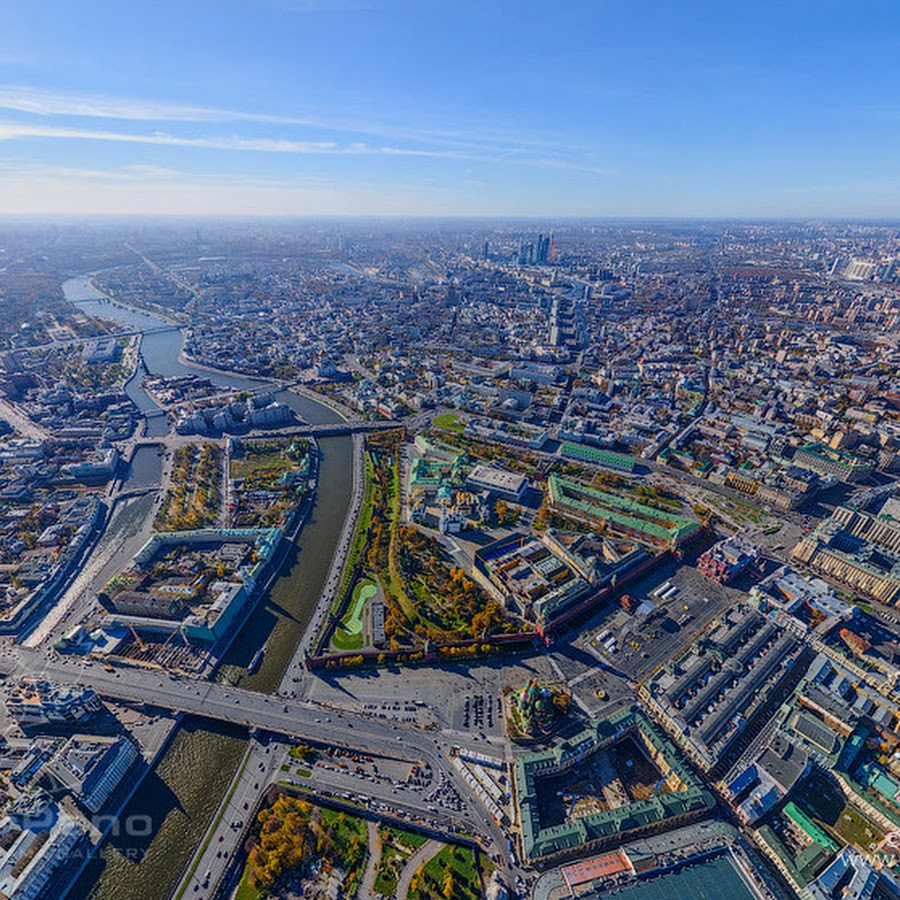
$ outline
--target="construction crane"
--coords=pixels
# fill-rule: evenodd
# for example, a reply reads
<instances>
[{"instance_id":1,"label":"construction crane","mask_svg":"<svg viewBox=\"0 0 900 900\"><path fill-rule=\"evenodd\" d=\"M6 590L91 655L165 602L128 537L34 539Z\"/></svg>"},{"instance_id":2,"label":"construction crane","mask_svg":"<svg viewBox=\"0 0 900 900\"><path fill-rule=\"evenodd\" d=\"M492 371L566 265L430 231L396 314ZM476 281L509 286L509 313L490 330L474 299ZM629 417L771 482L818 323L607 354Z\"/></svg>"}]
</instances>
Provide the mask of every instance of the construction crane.
<instances>
[{"instance_id":1,"label":"construction crane","mask_svg":"<svg viewBox=\"0 0 900 900\"><path fill-rule=\"evenodd\" d=\"M656 797L662 788L666 783L666 776L663 776L656 785L653 792L652 797Z\"/></svg>"},{"instance_id":2,"label":"construction crane","mask_svg":"<svg viewBox=\"0 0 900 900\"><path fill-rule=\"evenodd\" d=\"M135 640L139 646L142 652L146 650L146 646L138 634L133 626L130 623L128 626Z\"/></svg>"},{"instance_id":3,"label":"construction crane","mask_svg":"<svg viewBox=\"0 0 900 900\"><path fill-rule=\"evenodd\" d=\"M168 646L170 641L174 638L176 634L180 636L185 646L190 645L184 631L184 627L183 623L179 623L177 628L171 630L164 643L157 654L157 659L165 651Z\"/></svg>"}]
</instances>

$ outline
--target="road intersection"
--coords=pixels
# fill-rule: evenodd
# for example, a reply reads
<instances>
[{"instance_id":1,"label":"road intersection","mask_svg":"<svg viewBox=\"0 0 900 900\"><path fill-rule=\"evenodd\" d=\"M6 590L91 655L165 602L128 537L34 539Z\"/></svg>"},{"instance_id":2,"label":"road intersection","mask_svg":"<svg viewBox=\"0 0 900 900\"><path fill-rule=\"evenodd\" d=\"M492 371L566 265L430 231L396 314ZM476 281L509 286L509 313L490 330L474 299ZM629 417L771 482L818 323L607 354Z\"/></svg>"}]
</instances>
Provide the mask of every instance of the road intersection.
<instances>
[{"instance_id":1,"label":"road intersection","mask_svg":"<svg viewBox=\"0 0 900 900\"><path fill-rule=\"evenodd\" d=\"M472 836L490 853L508 859L507 832L487 815L477 798L452 765L453 741L440 730L427 730L399 719L381 719L361 711L332 709L320 703L277 694L268 695L219 683L172 676L162 671L120 667L111 672L90 660L60 655L52 651L5 645L0 653L0 672L12 678L33 674L51 680L88 686L104 697L149 708L163 709L224 721L248 728L253 738L247 766L259 765L261 746L267 768L253 782L253 788L241 787L240 796L251 808L268 783L278 780L288 744L299 742L403 760L425 767L433 778L450 784L463 801L460 810L443 806L439 811L425 799L425 793L405 792L401 797L370 783L359 789L374 803L435 830ZM212 876L204 886L206 868L217 868L205 856L191 880L191 897L213 897L216 880ZM327 777L318 777L305 786L326 796L335 792ZM217 862L223 875L227 857L216 857ZM282 739L270 743L272 735Z\"/></svg>"}]
</instances>

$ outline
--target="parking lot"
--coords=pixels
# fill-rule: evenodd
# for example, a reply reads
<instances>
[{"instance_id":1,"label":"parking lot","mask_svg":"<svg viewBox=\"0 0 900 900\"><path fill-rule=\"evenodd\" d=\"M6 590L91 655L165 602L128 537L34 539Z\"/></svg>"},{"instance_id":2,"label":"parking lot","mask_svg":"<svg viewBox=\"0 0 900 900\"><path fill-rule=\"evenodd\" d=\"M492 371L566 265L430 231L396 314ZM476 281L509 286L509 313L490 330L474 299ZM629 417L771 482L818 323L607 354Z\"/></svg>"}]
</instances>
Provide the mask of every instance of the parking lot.
<instances>
[{"instance_id":1,"label":"parking lot","mask_svg":"<svg viewBox=\"0 0 900 900\"><path fill-rule=\"evenodd\" d=\"M718 585L703 576L693 564L671 561L628 588L627 593L638 602L649 600L655 607L649 615L626 612L619 603L608 605L580 626L577 633L568 633L559 641L572 644L568 650L554 647L554 658L568 681L577 683L581 691L589 693L601 688L608 691L615 676L599 674L595 680L583 674L590 661L618 673L628 681L638 682L694 638L713 618L745 594L739 587ZM667 593L667 599L653 595L658 592Z\"/></svg>"},{"instance_id":2,"label":"parking lot","mask_svg":"<svg viewBox=\"0 0 900 900\"><path fill-rule=\"evenodd\" d=\"M449 665L363 670L357 673L343 672L339 678L320 677L309 680L307 698L334 708L351 709L389 720L415 716L419 727L450 730L455 737L479 743L483 741L502 742L504 724L498 701L503 695L504 686L519 688L534 676L543 682L560 681L546 654L537 651L526 654L500 656L482 661ZM490 716L488 712L488 696L491 700ZM466 714L468 700L468 725Z\"/></svg>"},{"instance_id":3,"label":"parking lot","mask_svg":"<svg viewBox=\"0 0 900 900\"><path fill-rule=\"evenodd\" d=\"M441 774L437 785L425 797L426 802L430 804L427 809L431 812L435 812L438 807L458 811L463 811L463 802L458 793L451 783Z\"/></svg>"},{"instance_id":4,"label":"parking lot","mask_svg":"<svg viewBox=\"0 0 900 900\"><path fill-rule=\"evenodd\" d=\"M460 731L470 731L476 734L497 733L496 725L502 726L502 698L491 693L482 693L465 694L463 701L462 708L457 708L452 712L453 726Z\"/></svg>"}]
</instances>

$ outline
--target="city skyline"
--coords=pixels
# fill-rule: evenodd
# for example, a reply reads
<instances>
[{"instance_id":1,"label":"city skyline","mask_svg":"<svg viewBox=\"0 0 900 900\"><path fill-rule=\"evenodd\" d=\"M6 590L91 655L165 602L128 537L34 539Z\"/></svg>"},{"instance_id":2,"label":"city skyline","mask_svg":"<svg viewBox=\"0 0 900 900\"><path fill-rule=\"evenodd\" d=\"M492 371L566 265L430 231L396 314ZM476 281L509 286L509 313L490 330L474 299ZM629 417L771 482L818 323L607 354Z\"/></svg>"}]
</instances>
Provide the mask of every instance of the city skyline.
<instances>
[{"instance_id":1,"label":"city skyline","mask_svg":"<svg viewBox=\"0 0 900 900\"><path fill-rule=\"evenodd\" d=\"M898 132L896 41L889 38L899 13L886 3L828 3L759 4L727 9L712 3L571 3L555 9L531 2L512 4L439 3L425 9L404 0L262 0L226 3L209 12L167 4L131 9L100 2L76 9L60 3L8 11L0 51L0 186L6 214L98 213L279 215L636 216L885 218L895 215L900 189L890 157Z\"/></svg>"}]
</instances>

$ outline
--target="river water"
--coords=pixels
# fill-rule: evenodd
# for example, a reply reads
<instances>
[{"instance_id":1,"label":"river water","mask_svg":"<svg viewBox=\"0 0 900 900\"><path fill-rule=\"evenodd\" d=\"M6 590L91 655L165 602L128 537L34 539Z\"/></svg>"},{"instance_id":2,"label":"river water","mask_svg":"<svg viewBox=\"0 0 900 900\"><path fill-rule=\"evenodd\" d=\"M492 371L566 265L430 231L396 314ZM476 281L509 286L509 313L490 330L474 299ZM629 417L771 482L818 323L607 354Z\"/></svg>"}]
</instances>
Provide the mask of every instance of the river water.
<instances>
[{"instance_id":1,"label":"river water","mask_svg":"<svg viewBox=\"0 0 900 900\"><path fill-rule=\"evenodd\" d=\"M245 744L237 731L199 720L186 720L153 772L143 783L126 809L125 815L149 815L155 824L151 838L108 840L69 896L94 900L159 900L173 891L237 765ZM352 439L346 436L321 439L317 499L312 513L286 557L277 578L251 614L224 657L221 677L252 690L271 691L278 683L310 618L326 577L351 496ZM256 381L223 373L213 373L180 361L182 333L156 317L97 300L84 278L72 278L63 285L65 297L87 313L145 332L140 349L150 372L163 375L198 374L224 386L240 389L258 386ZM332 409L284 390L276 396L303 419L314 424L339 421ZM127 485L140 487L159 480L159 462L153 447L136 454ZM134 378L127 387L127 393L144 413L158 408ZM149 417L147 435L158 436L169 429L164 417ZM266 647L262 665L252 677L244 669L259 647Z\"/></svg>"}]
</instances>

